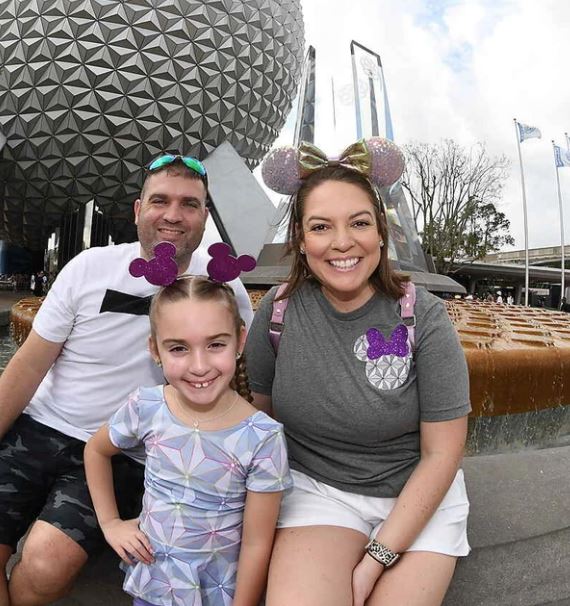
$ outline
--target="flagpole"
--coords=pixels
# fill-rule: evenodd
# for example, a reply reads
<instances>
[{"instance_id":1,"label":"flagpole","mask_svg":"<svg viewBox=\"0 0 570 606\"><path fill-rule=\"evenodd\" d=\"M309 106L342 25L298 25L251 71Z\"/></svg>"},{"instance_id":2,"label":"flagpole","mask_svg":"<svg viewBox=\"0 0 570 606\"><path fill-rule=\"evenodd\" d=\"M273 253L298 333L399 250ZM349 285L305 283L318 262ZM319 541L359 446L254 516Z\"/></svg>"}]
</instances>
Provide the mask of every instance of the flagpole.
<instances>
[{"instance_id":1,"label":"flagpole","mask_svg":"<svg viewBox=\"0 0 570 606\"><path fill-rule=\"evenodd\" d=\"M528 237L527 212L527 208L525 186L524 175L520 142L520 132L516 118L515 117L514 121L519 159L521 176L523 207L524 234L525 246L525 306L528 306L529 290L529 260Z\"/></svg>"},{"instance_id":2,"label":"flagpole","mask_svg":"<svg viewBox=\"0 0 570 606\"><path fill-rule=\"evenodd\" d=\"M552 141L556 174L558 195L560 219L561 241L561 295L560 293L561 301L565 294L565 241L563 215L563 207L559 175L559 171L558 164L556 160L556 152L554 139Z\"/></svg>"}]
</instances>

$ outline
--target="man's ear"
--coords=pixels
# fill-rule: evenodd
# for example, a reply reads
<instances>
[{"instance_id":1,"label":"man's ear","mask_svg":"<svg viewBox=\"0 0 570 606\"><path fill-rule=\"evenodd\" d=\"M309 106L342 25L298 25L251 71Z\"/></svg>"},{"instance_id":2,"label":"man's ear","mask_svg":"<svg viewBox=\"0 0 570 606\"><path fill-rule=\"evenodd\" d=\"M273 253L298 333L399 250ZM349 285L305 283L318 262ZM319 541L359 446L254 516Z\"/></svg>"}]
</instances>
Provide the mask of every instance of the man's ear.
<instances>
[{"instance_id":1,"label":"man's ear","mask_svg":"<svg viewBox=\"0 0 570 606\"><path fill-rule=\"evenodd\" d=\"M138 225L138 220L142 203L140 198L139 198L135 200L133 208L134 210L135 220L135 224Z\"/></svg>"}]
</instances>

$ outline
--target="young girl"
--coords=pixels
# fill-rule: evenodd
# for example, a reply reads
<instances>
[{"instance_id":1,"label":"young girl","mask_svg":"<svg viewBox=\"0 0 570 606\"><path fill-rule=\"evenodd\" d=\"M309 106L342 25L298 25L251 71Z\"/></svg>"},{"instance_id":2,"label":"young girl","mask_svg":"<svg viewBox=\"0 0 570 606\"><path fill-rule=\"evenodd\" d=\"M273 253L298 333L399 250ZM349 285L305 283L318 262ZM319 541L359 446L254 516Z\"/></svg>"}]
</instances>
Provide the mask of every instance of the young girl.
<instances>
[{"instance_id":1,"label":"young girl","mask_svg":"<svg viewBox=\"0 0 570 606\"><path fill-rule=\"evenodd\" d=\"M229 287L202 277L181 278L160 290L152 301L150 349L157 363L162 366L168 385L137 389L124 406L88 442L85 453L87 478L98 520L107 541L126 564L125 591L135 597L134 605L209 605L257 606L264 587L282 492L290 483L282 426L250 405L241 353L245 336L234 295ZM142 443L146 452L145 491L140 519L120 520L112 484L111 457L123 449L132 448Z\"/></svg>"}]
</instances>

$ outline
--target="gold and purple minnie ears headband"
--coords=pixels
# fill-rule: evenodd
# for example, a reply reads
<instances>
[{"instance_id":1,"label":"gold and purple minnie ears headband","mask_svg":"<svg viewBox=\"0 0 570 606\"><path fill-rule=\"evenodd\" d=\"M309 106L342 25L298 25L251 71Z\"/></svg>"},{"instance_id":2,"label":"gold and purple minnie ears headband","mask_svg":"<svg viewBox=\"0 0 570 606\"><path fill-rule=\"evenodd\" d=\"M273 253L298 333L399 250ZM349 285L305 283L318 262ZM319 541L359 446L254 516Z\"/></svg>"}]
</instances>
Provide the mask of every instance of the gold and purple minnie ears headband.
<instances>
[{"instance_id":1,"label":"gold and purple minnie ears headband","mask_svg":"<svg viewBox=\"0 0 570 606\"><path fill-rule=\"evenodd\" d=\"M149 283L158 286L167 286L173 283L178 278L189 277L189 274L178 275L178 268L175 260L176 248L171 242L161 242L154 247L154 257L147 261L142 258L134 259L129 266L129 273L135 277L145 277ZM207 268L208 278L214 282L223 283L229 282L239 277L242 271L252 271L256 265L255 259L249 255L241 255L236 257L231 254L231 248L227 243L220 242L210 245L208 252L212 258L208 263Z\"/></svg>"},{"instance_id":2,"label":"gold and purple minnie ears headband","mask_svg":"<svg viewBox=\"0 0 570 606\"><path fill-rule=\"evenodd\" d=\"M340 165L354 170L364 175L374 184L380 187L392 185L398 180L404 169L404 156L398 147L389 140L379 137L375 137L367 139L362 139L348 147L337 159L330 159L318 147L303 141L298 148L286 146L272 150L264 160L262 166L262 177L266 185L275 192L287 195L293 195L298 191L304 179L313 173L328 166Z\"/></svg>"}]
</instances>

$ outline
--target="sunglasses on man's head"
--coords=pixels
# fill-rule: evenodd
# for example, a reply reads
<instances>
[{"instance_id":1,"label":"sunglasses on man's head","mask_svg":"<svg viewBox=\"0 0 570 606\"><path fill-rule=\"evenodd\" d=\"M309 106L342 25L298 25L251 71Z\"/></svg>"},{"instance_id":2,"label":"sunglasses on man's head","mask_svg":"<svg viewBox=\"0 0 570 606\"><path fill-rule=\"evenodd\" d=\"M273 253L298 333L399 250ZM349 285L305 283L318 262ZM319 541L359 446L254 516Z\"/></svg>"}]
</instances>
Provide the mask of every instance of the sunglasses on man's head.
<instances>
[{"instance_id":1,"label":"sunglasses on man's head","mask_svg":"<svg viewBox=\"0 0 570 606\"><path fill-rule=\"evenodd\" d=\"M170 154L165 154L155 159L148 165L147 170L150 172L156 171L176 162L181 162L188 168L197 174L207 183L207 173L206 169L202 163L195 157Z\"/></svg>"}]
</instances>

